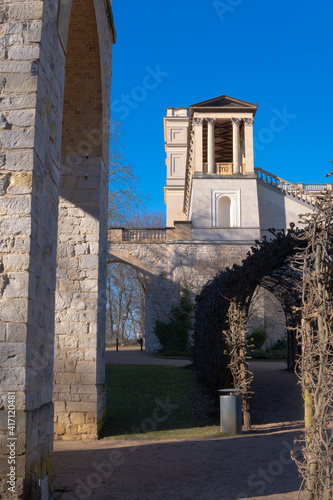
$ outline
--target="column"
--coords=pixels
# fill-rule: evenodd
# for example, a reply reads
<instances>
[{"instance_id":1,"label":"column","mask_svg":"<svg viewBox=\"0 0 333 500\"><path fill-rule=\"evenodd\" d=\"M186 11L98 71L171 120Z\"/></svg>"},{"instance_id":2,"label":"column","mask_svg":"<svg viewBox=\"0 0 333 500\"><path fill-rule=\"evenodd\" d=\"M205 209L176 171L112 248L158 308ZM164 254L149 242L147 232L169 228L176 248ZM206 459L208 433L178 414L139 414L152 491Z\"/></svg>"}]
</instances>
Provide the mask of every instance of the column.
<instances>
[{"instance_id":1,"label":"column","mask_svg":"<svg viewBox=\"0 0 333 500\"><path fill-rule=\"evenodd\" d=\"M254 118L244 118L244 122L245 156L245 173L254 173L254 165L253 142L253 128Z\"/></svg>"},{"instance_id":2,"label":"column","mask_svg":"<svg viewBox=\"0 0 333 500\"><path fill-rule=\"evenodd\" d=\"M240 119L238 118L231 118L232 123L233 127L233 174L239 174L240 172L240 154L239 152L240 148L240 144L239 129Z\"/></svg>"},{"instance_id":3,"label":"column","mask_svg":"<svg viewBox=\"0 0 333 500\"><path fill-rule=\"evenodd\" d=\"M202 131L203 119L201 118L194 118L193 122L194 126L194 172L198 172L203 173L203 129Z\"/></svg>"},{"instance_id":4,"label":"column","mask_svg":"<svg viewBox=\"0 0 333 500\"><path fill-rule=\"evenodd\" d=\"M208 127L207 138L207 147L208 169L208 174L216 173L215 164L215 149L214 130L214 126L215 118L207 118Z\"/></svg>"}]
</instances>

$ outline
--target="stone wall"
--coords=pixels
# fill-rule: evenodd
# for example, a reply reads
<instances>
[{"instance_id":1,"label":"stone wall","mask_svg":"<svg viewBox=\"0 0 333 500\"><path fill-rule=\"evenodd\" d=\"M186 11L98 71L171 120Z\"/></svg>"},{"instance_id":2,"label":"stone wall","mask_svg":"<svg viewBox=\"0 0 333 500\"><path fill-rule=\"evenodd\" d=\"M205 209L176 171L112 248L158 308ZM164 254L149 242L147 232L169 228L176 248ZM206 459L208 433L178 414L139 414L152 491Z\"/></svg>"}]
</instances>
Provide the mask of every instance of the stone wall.
<instances>
[{"instance_id":1,"label":"stone wall","mask_svg":"<svg viewBox=\"0 0 333 500\"><path fill-rule=\"evenodd\" d=\"M98 425L102 418L105 400L104 377L104 355L106 287L105 281L106 265L107 219L107 172L104 164L100 158L93 158L81 161L74 170L62 164L62 170L59 209L57 288L56 301L54 389L55 421L55 436L61 439L80 438L85 439L97 437Z\"/></svg>"},{"instance_id":2,"label":"stone wall","mask_svg":"<svg viewBox=\"0 0 333 500\"><path fill-rule=\"evenodd\" d=\"M258 287L251 302L249 313L249 320L247 324L248 331L251 332L256 328L266 329L267 338L263 346L265 348L269 348L275 344L279 340L286 337L287 333L286 326L286 321L285 314L281 305L272 293L260 287Z\"/></svg>"},{"instance_id":3,"label":"stone wall","mask_svg":"<svg viewBox=\"0 0 333 500\"><path fill-rule=\"evenodd\" d=\"M60 185L56 311L56 332L54 394L55 414L55 436L60 439L80 438L85 439L97 437L98 428L101 424L105 405L105 320L106 286L108 152L108 138L110 106L111 62L108 53L110 41L109 28L103 3L83 0L73 0L67 48L63 127L62 155ZM81 69L80 82L77 81L78 65Z\"/></svg>"}]
</instances>

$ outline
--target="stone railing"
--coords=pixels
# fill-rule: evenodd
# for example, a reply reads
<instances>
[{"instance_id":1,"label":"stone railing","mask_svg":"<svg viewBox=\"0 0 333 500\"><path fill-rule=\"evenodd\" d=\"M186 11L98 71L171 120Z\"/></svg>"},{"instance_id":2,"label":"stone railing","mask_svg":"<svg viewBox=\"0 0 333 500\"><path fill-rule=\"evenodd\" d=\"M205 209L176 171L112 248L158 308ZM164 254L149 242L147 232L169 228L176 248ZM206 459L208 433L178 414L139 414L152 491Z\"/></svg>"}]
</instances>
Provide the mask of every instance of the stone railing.
<instances>
[{"instance_id":1,"label":"stone railing","mask_svg":"<svg viewBox=\"0 0 333 500\"><path fill-rule=\"evenodd\" d=\"M191 240L191 222L180 221L174 223L176 227L168 228L115 228L109 229L108 235L109 239L109 242L114 243L122 242L137 243L147 242L152 243L158 243L168 241L187 240Z\"/></svg>"},{"instance_id":2,"label":"stone railing","mask_svg":"<svg viewBox=\"0 0 333 500\"><path fill-rule=\"evenodd\" d=\"M311 194L311 190L314 191L314 190L319 191L310 187L302 187L305 186L320 186L317 184L294 184L287 181L274 175L269 172L259 168L255 168L255 172L259 180L260 180L271 186L279 189L291 196L309 204L314 205L316 204L317 197L315 194ZM324 190L326 188L326 184L324 184L320 191Z\"/></svg>"},{"instance_id":3,"label":"stone railing","mask_svg":"<svg viewBox=\"0 0 333 500\"><path fill-rule=\"evenodd\" d=\"M123 229L122 236L123 241L138 241L136 240L143 241L141 240L150 241L161 241L166 239L167 228L132 228L130 229Z\"/></svg>"},{"instance_id":4,"label":"stone railing","mask_svg":"<svg viewBox=\"0 0 333 500\"><path fill-rule=\"evenodd\" d=\"M332 190L333 185L330 183L296 183L297 186L302 189L305 190L320 192L324 191L325 190Z\"/></svg>"}]
</instances>

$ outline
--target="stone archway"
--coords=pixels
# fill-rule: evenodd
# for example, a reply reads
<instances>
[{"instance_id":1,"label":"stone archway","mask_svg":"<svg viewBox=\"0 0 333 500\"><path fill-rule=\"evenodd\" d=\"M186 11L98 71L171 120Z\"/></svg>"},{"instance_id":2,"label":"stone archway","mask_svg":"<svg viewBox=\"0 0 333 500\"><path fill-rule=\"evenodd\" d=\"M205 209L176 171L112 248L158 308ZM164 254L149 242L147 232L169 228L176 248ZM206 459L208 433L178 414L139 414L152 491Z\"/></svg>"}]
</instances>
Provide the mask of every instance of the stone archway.
<instances>
[{"instance_id":1,"label":"stone archway","mask_svg":"<svg viewBox=\"0 0 333 500\"><path fill-rule=\"evenodd\" d=\"M118 259L108 259L107 282L106 334L106 343L111 344L120 342L121 343L136 339L139 332L145 338L146 297L147 279L145 275L138 267Z\"/></svg>"},{"instance_id":2,"label":"stone archway","mask_svg":"<svg viewBox=\"0 0 333 500\"><path fill-rule=\"evenodd\" d=\"M16 453L15 485L11 498L39 499L38 481L49 472L49 484L52 489L53 395L53 374L55 315L55 292L57 287L55 389L54 394L56 417L67 423L65 413L78 413L67 426L71 435L96 436L98 423L103 411L103 355L103 288L105 281L107 230L106 219L108 148L108 129L110 105L111 49L114 38L110 3L91 0L52 0L32 4L8 2L3 8L4 30L12 35L4 37L5 49L2 65L0 146L2 167L0 177L2 215L0 225L0 245L1 275L0 294L1 390L3 422L7 421L8 393L14 393ZM8 494L7 473L7 454L5 450L2 459L0 494L5 498ZM82 359L73 360L74 336ZM68 377L68 382L59 384L59 372ZM80 53L83 34L89 42ZM84 323L90 324L85 336L81 328ZM88 95L89 86L96 91L92 97ZM1 429L6 440L8 431L6 427ZM56 277L57 257L57 243L59 265ZM80 327L75 326L78 314ZM85 370L79 362L87 363ZM83 372L91 378L83 379Z\"/></svg>"},{"instance_id":3,"label":"stone archway","mask_svg":"<svg viewBox=\"0 0 333 500\"><path fill-rule=\"evenodd\" d=\"M218 244L207 242L193 242L186 240L161 238L151 239L130 239L127 234L132 232L136 238L136 230L127 230L113 228L109 232L109 251L108 260L115 260L132 265L138 269L144 276L146 289L146 316L145 323L146 343L145 347L148 352L156 352L160 346L154 333L156 320L161 318L164 322L169 320L172 308L179 306L180 294L183 284L187 287L193 300L207 281L213 278L218 270L224 269L236 262L240 263L245 257L250 248L249 244L231 245L222 242Z\"/></svg>"}]
</instances>

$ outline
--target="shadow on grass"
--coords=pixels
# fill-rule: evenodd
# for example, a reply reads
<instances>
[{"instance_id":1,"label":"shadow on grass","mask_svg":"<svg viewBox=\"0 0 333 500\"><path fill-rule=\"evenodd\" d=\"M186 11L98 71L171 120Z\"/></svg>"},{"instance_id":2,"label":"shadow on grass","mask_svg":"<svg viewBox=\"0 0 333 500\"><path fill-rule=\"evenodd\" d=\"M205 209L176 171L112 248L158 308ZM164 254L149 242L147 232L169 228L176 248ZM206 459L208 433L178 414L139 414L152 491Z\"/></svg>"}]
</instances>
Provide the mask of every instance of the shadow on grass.
<instances>
[{"instance_id":1,"label":"shadow on grass","mask_svg":"<svg viewBox=\"0 0 333 500\"><path fill-rule=\"evenodd\" d=\"M196 382L194 372L190 369L171 366L139 365L107 365L106 370L107 402L106 409L106 419L100 434L102 438L114 437L118 436L132 438L142 437L146 439L165 439L177 437L195 437L197 433L196 429L201 428L199 434L206 437L220 435L218 411L203 390Z\"/></svg>"}]
</instances>

